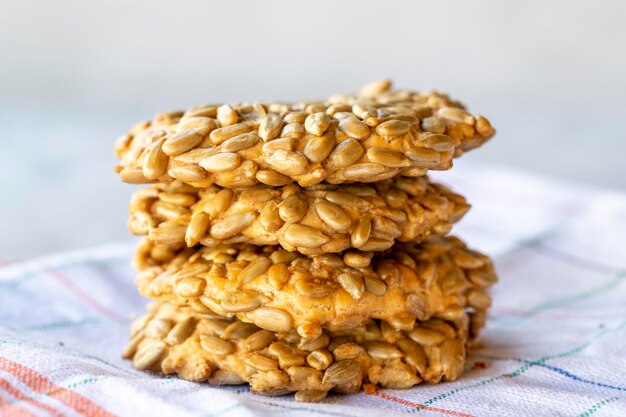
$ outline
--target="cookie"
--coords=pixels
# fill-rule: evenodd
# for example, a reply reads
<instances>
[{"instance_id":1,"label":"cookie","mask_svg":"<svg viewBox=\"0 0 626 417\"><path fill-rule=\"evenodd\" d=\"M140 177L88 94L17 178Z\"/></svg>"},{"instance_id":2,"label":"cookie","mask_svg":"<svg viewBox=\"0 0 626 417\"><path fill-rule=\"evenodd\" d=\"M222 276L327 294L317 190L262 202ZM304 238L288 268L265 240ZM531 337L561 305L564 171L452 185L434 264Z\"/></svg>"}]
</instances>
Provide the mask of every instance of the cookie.
<instances>
[{"instance_id":1,"label":"cookie","mask_svg":"<svg viewBox=\"0 0 626 417\"><path fill-rule=\"evenodd\" d=\"M248 243L256 245L279 245L288 250L310 255L341 252L352 248L364 251L380 251L388 249L396 242L422 241L431 234L443 235L449 232L453 222L460 220L470 207L464 198L442 186L429 181L427 177L410 178L397 177L392 179L370 184L339 185L321 184L304 189L295 184L279 187L257 186L245 189L230 190L214 185L204 189L195 188L177 181L169 184L160 184L134 193L130 207L129 229L136 235L146 235L157 244L194 246L199 243L209 248L225 243Z\"/></svg>"},{"instance_id":2,"label":"cookie","mask_svg":"<svg viewBox=\"0 0 626 417\"><path fill-rule=\"evenodd\" d=\"M324 102L212 104L193 107L188 110L159 114L151 121L140 123L116 142L116 152L121 161L117 171L124 182L135 183L169 182L176 179L201 188L216 184L228 188L248 187L260 183L272 186L282 186L294 181L305 188L324 181L333 184L348 182L375 182L401 175L412 177L425 175L428 170L446 170L452 168L452 158L481 145L496 133L487 119L468 113L461 104L440 93L390 89L390 83L379 83L376 88L366 87L360 94L335 96Z\"/></svg>"},{"instance_id":3,"label":"cookie","mask_svg":"<svg viewBox=\"0 0 626 417\"><path fill-rule=\"evenodd\" d=\"M166 304L156 304L149 307L149 313L133 322L130 342L123 352L124 357L131 360L137 369L176 374L183 379L217 385L238 385L248 383L253 392L274 396L295 392L296 401L321 401L330 390L344 393L359 392L364 385L370 392L377 386L396 389L404 389L423 382L431 384L457 379L463 372L468 345L476 335L472 331L472 317L465 312L454 320L435 319L419 323L405 331L397 331L383 321L371 320L350 330L335 332L325 331L313 339L302 338L296 331L272 332L238 320L201 314L185 307L176 307Z\"/></svg>"},{"instance_id":4,"label":"cookie","mask_svg":"<svg viewBox=\"0 0 626 417\"><path fill-rule=\"evenodd\" d=\"M491 300L487 290L497 279L490 259L484 255L469 249L456 237L432 237L422 243L397 244L387 251L377 253L348 251L341 256L334 254L308 256L274 247L239 244L224 245L214 248L199 247L170 253L146 239L136 253L135 264L141 270L136 281L142 295L155 300L180 305L188 305L198 312L232 316L274 332L283 332L295 328L301 336L311 338L319 336L324 328L335 331L351 329L373 319L382 319L398 330L410 330L418 322L434 317L452 320L461 317L465 309L483 311L490 306Z\"/></svg>"}]
</instances>

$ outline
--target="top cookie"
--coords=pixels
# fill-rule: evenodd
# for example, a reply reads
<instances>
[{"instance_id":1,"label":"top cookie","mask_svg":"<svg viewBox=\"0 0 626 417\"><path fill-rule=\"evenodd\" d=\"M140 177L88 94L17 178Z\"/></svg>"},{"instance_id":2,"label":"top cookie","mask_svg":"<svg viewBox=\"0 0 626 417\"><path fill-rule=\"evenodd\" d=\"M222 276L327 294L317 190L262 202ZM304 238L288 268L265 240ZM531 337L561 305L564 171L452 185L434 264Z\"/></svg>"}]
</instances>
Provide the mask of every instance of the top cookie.
<instances>
[{"instance_id":1,"label":"top cookie","mask_svg":"<svg viewBox=\"0 0 626 417\"><path fill-rule=\"evenodd\" d=\"M425 175L428 170L446 170L452 168L452 158L481 145L496 133L486 118L469 114L461 104L440 93L392 90L390 81L381 81L364 87L359 93L335 96L323 102L282 103L278 102L201 105L182 111L158 114L153 120L140 123L116 142L116 153L121 160L117 170L123 182L136 183L168 182L177 179L196 187L205 187L215 184L229 188L247 187L260 183L272 186L282 186L294 181L306 188L324 181L333 184L348 182L375 182L399 175L413 177Z\"/></svg>"}]
</instances>

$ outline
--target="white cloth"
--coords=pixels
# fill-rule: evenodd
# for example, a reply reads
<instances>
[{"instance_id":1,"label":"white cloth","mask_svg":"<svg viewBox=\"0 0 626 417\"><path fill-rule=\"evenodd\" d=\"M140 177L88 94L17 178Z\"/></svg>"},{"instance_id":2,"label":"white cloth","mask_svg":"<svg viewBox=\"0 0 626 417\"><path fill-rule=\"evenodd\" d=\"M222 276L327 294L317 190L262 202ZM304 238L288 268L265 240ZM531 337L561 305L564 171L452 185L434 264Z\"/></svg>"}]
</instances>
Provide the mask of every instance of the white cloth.
<instances>
[{"instance_id":1,"label":"white cloth","mask_svg":"<svg viewBox=\"0 0 626 417\"><path fill-rule=\"evenodd\" d=\"M471 246L494 256L501 281L493 289L494 304L478 350L469 358L466 373L459 381L432 386L420 385L408 390L381 389L376 395L331 395L319 404L294 403L292 396L272 398L251 394L246 387L219 388L136 371L119 355L128 338L128 327L132 315L142 314L146 303L133 286L134 273L128 265L134 242L69 253L0 267L0 416L52 415L57 416L157 416L164 415L218 417L284 415L295 416L396 416L412 413L437 416L626 416L626 195L583 188L499 169L474 169L436 175L473 203L473 209L453 231Z\"/></svg>"}]
</instances>

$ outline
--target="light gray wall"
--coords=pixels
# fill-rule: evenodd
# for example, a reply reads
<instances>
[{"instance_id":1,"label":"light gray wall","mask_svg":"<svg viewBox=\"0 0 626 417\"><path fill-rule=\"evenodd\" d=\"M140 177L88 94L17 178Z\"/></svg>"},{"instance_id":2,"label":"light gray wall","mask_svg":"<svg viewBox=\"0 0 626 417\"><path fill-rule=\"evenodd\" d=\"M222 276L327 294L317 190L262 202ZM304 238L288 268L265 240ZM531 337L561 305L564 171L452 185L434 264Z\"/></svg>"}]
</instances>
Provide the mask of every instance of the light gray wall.
<instances>
[{"instance_id":1,"label":"light gray wall","mask_svg":"<svg viewBox=\"0 0 626 417\"><path fill-rule=\"evenodd\" d=\"M111 149L113 140L135 122L163 110L209 101L314 98L352 89L379 77L393 77L399 86L448 91L490 118L499 134L487 147L468 155L456 165L462 171L464 164L497 164L626 191L626 134L623 126L626 119L626 2L620 1L396 1L146 1L21 0L4 3L0 15L0 149L0 259L13 259L127 238L125 226L126 206L132 187L120 184L111 169L115 162Z\"/></svg>"}]
</instances>

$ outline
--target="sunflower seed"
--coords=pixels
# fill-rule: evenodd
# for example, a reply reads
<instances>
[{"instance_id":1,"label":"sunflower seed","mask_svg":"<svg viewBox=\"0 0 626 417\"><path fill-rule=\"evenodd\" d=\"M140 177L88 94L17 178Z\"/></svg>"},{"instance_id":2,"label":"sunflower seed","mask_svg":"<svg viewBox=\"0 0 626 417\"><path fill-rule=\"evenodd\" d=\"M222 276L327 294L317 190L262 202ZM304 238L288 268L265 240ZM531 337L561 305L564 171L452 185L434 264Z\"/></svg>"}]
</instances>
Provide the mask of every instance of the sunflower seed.
<instances>
[{"instance_id":1,"label":"sunflower seed","mask_svg":"<svg viewBox=\"0 0 626 417\"><path fill-rule=\"evenodd\" d=\"M324 134L328 128L330 124L330 116L323 112L318 112L309 115L304 122L304 126L307 132L317 136L320 136Z\"/></svg>"},{"instance_id":2,"label":"sunflower seed","mask_svg":"<svg viewBox=\"0 0 626 417\"><path fill-rule=\"evenodd\" d=\"M428 306L423 298L417 294L411 294L407 296L406 303L406 307L407 311L413 315L418 320L425 320L427 317Z\"/></svg>"},{"instance_id":3,"label":"sunflower seed","mask_svg":"<svg viewBox=\"0 0 626 417\"><path fill-rule=\"evenodd\" d=\"M443 107L438 110L437 115L447 120L458 123L462 123L470 125L474 125L475 121L474 117L465 111L461 109L454 107Z\"/></svg>"},{"instance_id":4,"label":"sunflower seed","mask_svg":"<svg viewBox=\"0 0 626 417\"><path fill-rule=\"evenodd\" d=\"M217 124L215 119L208 117L185 117L181 119L176 127L176 131L180 132L191 129L198 129L204 131L209 132L217 128Z\"/></svg>"},{"instance_id":5,"label":"sunflower seed","mask_svg":"<svg viewBox=\"0 0 626 417\"><path fill-rule=\"evenodd\" d=\"M343 289L349 293L353 299L358 300L361 298L365 290L365 286L361 277L355 274L346 272L338 275L337 279Z\"/></svg>"},{"instance_id":6,"label":"sunflower seed","mask_svg":"<svg viewBox=\"0 0 626 417\"><path fill-rule=\"evenodd\" d=\"M287 138L293 140L301 138L305 135L306 132L304 126L300 123L290 123L285 125L280 133L280 138Z\"/></svg>"},{"instance_id":7,"label":"sunflower seed","mask_svg":"<svg viewBox=\"0 0 626 417\"><path fill-rule=\"evenodd\" d=\"M141 184L145 183L150 182L144 175L142 168L138 168L124 167L119 173L121 180L126 183L135 184Z\"/></svg>"},{"instance_id":8,"label":"sunflower seed","mask_svg":"<svg viewBox=\"0 0 626 417\"><path fill-rule=\"evenodd\" d=\"M452 339L447 339L441 344L440 351L440 360L444 375L447 380L455 380L462 374L465 361L465 348L463 344L460 340Z\"/></svg>"},{"instance_id":9,"label":"sunflower seed","mask_svg":"<svg viewBox=\"0 0 626 417\"><path fill-rule=\"evenodd\" d=\"M476 288L469 291L467 295L468 304L473 307L477 309L488 309L491 305L491 298L487 291L480 289Z\"/></svg>"},{"instance_id":10,"label":"sunflower seed","mask_svg":"<svg viewBox=\"0 0 626 417\"><path fill-rule=\"evenodd\" d=\"M312 248L320 247L322 245L330 241L330 238L317 229L308 226L297 224L289 224L285 229L284 236L284 240L289 244L297 247Z\"/></svg>"},{"instance_id":11,"label":"sunflower seed","mask_svg":"<svg viewBox=\"0 0 626 417\"><path fill-rule=\"evenodd\" d=\"M421 123L421 127L423 131L434 133L441 134L445 133L446 129L445 123L439 117L433 116L434 117L429 117L422 119Z\"/></svg>"},{"instance_id":12,"label":"sunflower seed","mask_svg":"<svg viewBox=\"0 0 626 417\"><path fill-rule=\"evenodd\" d=\"M340 122L345 119L350 118L357 120L358 120L357 116L353 113L350 111L341 111L333 114L333 118L340 121ZM351 109L349 106L347 108Z\"/></svg>"},{"instance_id":13,"label":"sunflower seed","mask_svg":"<svg viewBox=\"0 0 626 417\"><path fill-rule=\"evenodd\" d=\"M295 282L295 288L298 292L304 296L312 298L320 298L325 297L331 294L334 290L333 286L329 283L323 283L316 280L308 279L300 279Z\"/></svg>"},{"instance_id":14,"label":"sunflower seed","mask_svg":"<svg viewBox=\"0 0 626 417\"><path fill-rule=\"evenodd\" d=\"M321 326L318 322L312 321L305 321L297 326L296 330L299 335L304 339L316 339L321 336L323 331Z\"/></svg>"},{"instance_id":15,"label":"sunflower seed","mask_svg":"<svg viewBox=\"0 0 626 417\"><path fill-rule=\"evenodd\" d=\"M483 267L486 261L479 256L469 251L465 250L455 250L450 253L453 260L455 264L464 269L477 269Z\"/></svg>"},{"instance_id":16,"label":"sunflower seed","mask_svg":"<svg viewBox=\"0 0 626 417\"><path fill-rule=\"evenodd\" d=\"M273 113L269 113L261 120L258 131L260 136L265 143L277 137L281 130L283 125L283 121L280 115Z\"/></svg>"},{"instance_id":17,"label":"sunflower seed","mask_svg":"<svg viewBox=\"0 0 626 417\"><path fill-rule=\"evenodd\" d=\"M393 239L370 238L364 245L358 247L361 251L372 252L379 252L383 251L392 247L394 242Z\"/></svg>"},{"instance_id":18,"label":"sunflower seed","mask_svg":"<svg viewBox=\"0 0 626 417\"><path fill-rule=\"evenodd\" d=\"M207 203L203 208L205 212L209 215L210 219L215 219L220 214L226 210L230 205L234 196L234 192L229 189L221 189L213 198L209 199Z\"/></svg>"},{"instance_id":19,"label":"sunflower seed","mask_svg":"<svg viewBox=\"0 0 626 417\"><path fill-rule=\"evenodd\" d=\"M411 126L409 122L398 120L389 120L379 124L376 128L376 133L380 136L387 137L391 137L400 136L408 133Z\"/></svg>"},{"instance_id":20,"label":"sunflower seed","mask_svg":"<svg viewBox=\"0 0 626 417\"><path fill-rule=\"evenodd\" d=\"M287 265L283 263L278 263L269 267L267 273L269 282L276 288L279 289L285 284L289 281L290 277L289 270Z\"/></svg>"},{"instance_id":21,"label":"sunflower seed","mask_svg":"<svg viewBox=\"0 0 626 417\"><path fill-rule=\"evenodd\" d=\"M187 164L196 164L215 153L215 147L201 147L199 148L195 148L176 156L173 156L171 159L177 162Z\"/></svg>"},{"instance_id":22,"label":"sunflower seed","mask_svg":"<svg viewBox=\"0 0 626 417\"><path fill-rule=\"evenodd\" d=\"M352 112L360 119L364 120L370 117L375 117L377 114L376 110L364 104L360 103L355 103L352 108Z\"/></svg>"},{"instance_id":23,"label":"sunflower seed","mask_svg":"<svg viewBox=\"0 0 626 417\"><path fill-rule=\"evenodd\" d=\"M279 173L273 170L258 170L255 176L258 181L264 184L277 187L286 185L294 181L289 177Z\"/></svg>"},{"instance_id":24,"label":"sunflower seed","mask_svg":"<svg viewBox=\"0 0 626 417\"><path fill-rule=\"evenodd\" d=\"M488 137L494 134L494 130L490 123L487 119L482 116L478 116L476 119L475 127L479 134L484 135L482 136Z\"/></svg>"},{"instance_id":25,"label":"sunflower seed","mask_svg":"<svg viewBox=\"0 0 626 417\"><path fill-rule=\"evenodd\" d=\"M295 151L298 145L298 141L293 138L288 138L282 137L266 143L262 147L262 151L264 155L270 155L280 150L291 151Z\"/></svg>"},{"instance_id":26,"label":"sunflower seed","mask_svg":"<svg viewBox=\"0 0 626 417\"><path fill-rule=\"evenodd\" d=\"M220 338L226 340L239 340L244 339L260 329L255 324L239 321L232 321L225 329Z\"/></svg>"},{"instance_id":27,"label":"sunflower seed","mask_svg":"<svg viewBox=\"0 0 626 417\"><path fill-rule=\"evenodd\" d=\"M196 245L204 236L208 230L210 223L210 218L208 214L202 212L198 213L192 217L187 227L185 237L185 241L188 247Z\"/></svg>"},{"instance_id":28,"label":"sunflower seed","mask_svg":"<svg viewBox=\"0 0 626 417\"><path fill-rule=\"evenodd\" d=\"M437 167L441 162L441 155L436 151L431 149L419 148L412 148L405 151L404 154L412 161L412 165L418 167L430 168Z\"/></svg>"},{"instance_id":29,"label":"sunflower seed","mask_svg":"<svg viewBox=\"0 0 626 417\"><path fill-rule=\"evenodd\" d=\"M352 219L342 208L335 204L324 200L318 199L315 203L314 207L317 214L324 223L339 231L345 231L349 229L352 224Z\"/></svg>"},{"instance_id":30,"label":"sunflower seed","mask_svg":"<svg viewBox=\"0 0 626 417\"><path fill-rule=\"evenodd\" d=\"M251 281L264 274L269 268L272 264L272 261L268 257L261 256L248 264L245 268L241 270L237 278L238 284L243 285Z\"/></svg>"},{"instance_id":31,"label":"sunflower seed","mask_svg":"<svg viewBox=\"0 0 626 417\"><path fill-rule=\"evenodd\" d=\"M379 181L395 175L396 170L374 163L359 163L347 167L343 171L343 176L348 180L367 182Z\"/></svg>"},{"instance_id":32,"label":"sunflower seed","mask_svg":"<svg viewBox=\"0 0 626 417\"><path fill-rule=\"evenodd\" d=\"M339 128L348 136L355 139L360 140L365 139L370 136L370 128L366 124L359 120L351 117L348 117L341 120L339 124Z\"/></svg>"},{"instance_id":33,"label":"sunflower seed","mask_svg":"<svg viewBox=\"0 0 626 417\"><path fill-rule=\"evenodd\" d=\"M186 277L177 282L176 285L175 292L179 295L183 297L197 297L203 293L206 285L206 281L204 279L196 277Z\"/></svg>"},{"instance_id":34,"label":"sunflower seed","mask_svg":"<svg viewBox=\"0 0 626 417\"><path fill-rule=\"evenodd\" d=\"M187 110L184 114L184 118L191 117L206 117L215 118L217 114L217 105L203 105L199 106L195 106Z\"/></svg>"},{"instance_id":35,"label":"sunflower seed","mask_svg":"<svg viewBox=\"0 0 626 417\"><path fill-rule=\"evenodd\" d=\"M349 266L355 268L365 268L369 266L371 262L371 258L361 253L355 252L348 252L344 254L343 259L344 263Z\"/></svg>"},{"instance_id":36,"label":"sunflower seed","mask_svg":"<svg viewBox=\"0 0 626 417\"><path fill-rule=\"evenodd\" d=\"M359 249L366 245L369 239L372 227L371 221L368 217L364 217L359 220L357 225L353 231L351 235L351 242L352 246Z\"/></svg>"},{"instance_id":37,"label":"sunflower seed","mask_svg":"<svg viewBox=\"0 0 626 417\"><path fill-rule=\"evenodd\" d=\"M471 270L467 271L467 276L470 281L474 284L481 287L487 287L493 285L497 281L497 277L492 269L488 269L482 268L483 269Z\"/></svg>"},{"instance_id":38,"label":"sunflower seed","mask_svg":"<svg viewBox=\"0 0 626 417\"><path fill-rule=\"evenodd\" d=\"M277 171L285 175L294 176L305 174L308 167L308 160L303 156L291 151L280 149L266 157L266 162L270 165Z\"/></svg>"},{"instance_id":39,"label":"sunflower seed","mask_svg":"<svg viewBox=\"0 0 626 417\"><path fill-rule=\"evenodd\" d=\"M267 352L270 356L277 357L288 354L298 354L297 349L283 340L275 342L273 342L268 348Z\"/></svg>"},{"instance_id":40,"label":"sunflower seed","mask_svg":"<svg viewBox=\"0 0 626 417\"><path fill-rule=\"evenodd\" d=\"M294 194L292 194L286 198L283 202L279 204L278 209L280 218L287 223L294 223L298 222L305 216L308 209L308 203L306 199Z\"/></svg>"},{"instance_id":41,"label":"sunflower seed","mask_svg":"<svg viewBox=\"0 0 626 417\"><path fill-rule=\"evenodd\" d=\"M144 331L139 331L133 335L129 343L125 347L122 352L122 359L131 359L136 353L139 346L144 339ZM134 326L134 321L133 324ZM304 360L303 363L304 365Z\"/></svg>"},{"instance_id":42,"label":"sunflower seed","mask_svg":"<svg viewBox=\"0 0 626 417\"><path fill-rule=\"evenodd\" d=\"M284 223L284 221L280 218L278 204L274 201L270 201L265 204L259 215L259 221L263 228L270 232L274 232L281 228Z\"/></svg>"},{"instance_id":43,"label":"sunflower seed","mask_svg":"<svg viewBox=\"0 0 626 417\"><path fill-rule=\"evenodd\" d=\"M367 156L370 161L384 166L391 167L406 167L410 165L410 161L405 157L401 153L384 148L376 147L367 149Z\"/></svg>"},{"instance_id":44,"label":"sunflower seed","mask_svg":"<svg viewBox=\"0 0 626 417\"><path fill-rule=\"evenodd\" d=\"M428 365L428 361L424 350L421 346L410 339L403 339L397 342L398 347L400 348L405 355L405 361L410 365L416 368L418 374L424 376Z\"/></svg>"},{"instance_id":45,"label":"sunflower seed","mask_svg":"<svg viewBox=\"0 0 626 417\"><path fill-rule=\"evenodd\" d=\"M169 169L168 174L172 177L179 180L190 183L205 180L208 176L208 172L201 167L196 165L185 165L181 166L175 167Z\"/></svg>"},{"instance_id":46,"label":"sunflower seed","mask_svg":"<svg viewBox=\"0 0 626 417\"><path fill-rule=\"evenodd\" d=\"M253 321L258 326L264 329L276 332L286 332L293 328L293 318L285 311L280 309L268 307L261 307L257 309L247 313L247 318Z\"/></svg>"},{"instance_id":47,"label":"sunflower seed","mask_svg":"<svg viewBox=\"0 0 626 417\"><path fill-rule=\"evenodd\" d=\"M359 95L363 97L374 97L384 93L390 89L392 85L391 81L387 79L382 79L370 83L365 85L359 91Z\"/></svg>"},{"instance_id":48,"label":"sunflower seed","mask_svg":"<svg viewBox=\"0 0 626 417\"><path fill-rule=\"evenodd\" d=\"M262 305L263 301L262 302L261 294L253 290L240 290L236 292L226 292L221 300L221 307L228 312L244 312L253 310Z\"/></svg>"},{"instance_id":49,"label":"sunflower seed","mask_svg":"<svg viewBox=\"0 0 626 417\"><path fill-rule=\"evenodd\" d=\"M193 195L181 192L179 193L160 192L157 197L162 201L171 204L184 207L188 207L193 205L196 201L196 199Z\"/></svg>"},{"instance_id":50,"label":"sunflower seed","mask_svg":"<svg viewBox=\"0 0 626 417\"><path fill-rule=\"evenodd\" d=\"M221 106L217 109L217 118L222 126L227 126L234 125L238 119L238 115L236 111L230 106L225 104Z\"/></svg>"},{"instance_id":51,"label":"sunflower seed","mask_svg":"<svg viewBox=\"0 0 626 417\"><path fill-rule=\"evenodd\" d=\"M232 371L222 369L218 369L211 374L208 381L211 385L223 386L221 385L238 385L246 383L239 375Z\"/></svg>"},{"instance_id":52,"label":"sunflower seed","mask_svg":"<svg viewBox=\"0 0 626 417\"><path fill-rule=\"evenodd\" d=\"M317 350L310 352L306 359L308 365L315 369L320 370L325 370L332 364L333 360L333 356L329 351L325 350Z\"/></svg>"},{"instance_id":53,"label":"sunflower seed","mask_svg":"<svg viewBox=\"0 0 626 417\"><path fill-rule=\"evenodd\" d=\"M242 358L243 362L247 365L259 370L264 371L269 371L278 369L278 364L275 360L257 352L251 352L246 354Z\"/></svg>"},{"instance_id":54,"label":"sunflower seed","mask_svg":"<svg viewBox=\"0 0 626 417\"><path fill-rule=\"evenodd\" d=\"M360 160L365 152L360 143L354 139L346 139L338 144L330 154L327 159L331 165L338 168L343 168L351 165Z\"/></svg>"},{"instance_id":55,"label":"sunflower seed","mask_svg":"<svg viewBox=\"0 0 626 417\"><path fill-rule=\"evenodd\" d=\"M162 146L165 140L164 138L153 143L148 147L143 166L143 175L148 179L157 179L166 174L169 160L168 156L163 151Z\"/></svg>"},{"instance_id":56,"label":"sunflower seed","mask_svg":"<svg viewBox=\"0 0 626 417\"><path fill-rule=\"evenodd\" d=\"M181 343L189 337L194 330L196 322L194 318L188 317L182 321L179 321L170 331L167 336L165 340L167 344L171 346L176 345Z\"/></svg>"},{"instance_id":57,"label":"sunflower seed","mask_svg":"<svg viewBox=\"0 0 626 417\"><path fill-rule=\"evenodd\" d=\"M279 354L278 359L279 365L281 369L286 369L290 367L297 366L301 366L305 364L306 360L304 356L297 354L288 353L284 353L280 355Z\"/></svg>"},{"instance_id":58,"label":"sunflower seed","mask_svg":"<svg viewBox=\"0 0 626 417\"><path fill-rule=\"evenodd\" d=\"M320 162L327 158L333 149L336 143L335 136L333 131L330 131L320 136L313 136L309 138L303 152L304 156L311 162Z\"/></svg>"},{"instance_id":59,"label":"sunflower seed","mask_svg":"<svg viewBox=\"0 0 626 417\"><path fill-rule=\"evenodd\" d=\"M377 278L370 276L364 276L364 282L366 290L377 296L383 296L385 293L387 288L384 282Z\"/></svg>"},{"instance_id":60,"label":"sunflower seed","mask_svg":"<svg viewBox=\"0 0 626 417\"><path fill-rule=\"evenodd\" d=\"M379 236L384 236L390 238L396 238L401 236L401 232L397 224L392 220L385 217L379 216L375 216L373 219L373 228L375 233Z\"/></svg>"},{"instance_id":61,"label":"sunflower seed","mask_svg":"<svg viewBox=\"0 0 626 417\"><path fill-rule=\"evenodd\" d=\"M218 148L219 152L238 152L238 151L250 148L256 144L259 140L259 136L253 132L249 132L251 133L247 133L233 137L223 142Z\"/></svg>"},{"instance_id":62,"label":"sunflower seed","mask_svg":"<svg viewBox=\"0 0 626 417\"><path fill-rule=\"evenodd\" d=\"M369 356L376 360L381 360L385 361L394 359L398 359L404 357L404 354L395 346L393 344L381 341L366 341L363 345L367 352Z\"/></svg>"},{"instance_id":63,"label":"sunflower seed","mask_svg":"<svg viewBox=\"0 0 626 417\"><path fill-rule=\"evenodd\" d=\"M256 351L263 349L267 347L272 343L275 338L275 334L267 330L260 330L252 334L242 341L241 348L243 352L247 352Z\"/></svg>"},{"instance_id":64,"label":"sunflower seed","mask_svg":"<svg viewBox=\"0 0 626 417\"><path fill-rule=\"evenodd\" d=\"M300 402L319 402L323 400L327 395L327 391L321 390L300 390L295 393L294 397L295 401Z\"/></svg>"},{"instance_id":65,"label":"sunflower seed","mask_svg":"<svg viewBox=\"0 0 626 417\"><path fill-rule=\"evenodd\" d=\"M406 334L412 339L412 340L419 344L423 346L438 346L446 337L440 332L422 327L417 327Z\"/></svg>"},{"instance_id":66,"label":"sunflower seed","mask_svg":"<svg viewBox=\"0 0 626 417\"><path fill-rule=\"evenodd\" d=\"M293 111L284 116L284 122L287 123L298 123L303 124L308 116L310 114L304 111Z\"/></svg>"},{"instance_id":67,"label":"sunflower seed","mask_svg":"<svg viewBox=\"0 0 626 417\"><path fill-rule=\"evenodd\" d=\"M176 134L168 138L163 144L162 149L165 154L172 156L181 154L194 148L200 144L204 138L199 129L189 129Z\"/></svg>"},{"instance_id":68,"label":"sunflower seed","mask_svg":"<svg viewBox=\"0 0 626 417\"><path fill-rule=\"evenodd\" d=\"M231 138L251 131L253 129L252 125L247 122L243 122L216 129L211 132L209 136L211 141L215 145L219 145Z\"/></svg>"},{"instance_id":69,"label":"sunflower seed","mask_svg":"<svg viewBox=\"0 0 626 417\"><path fill-rule=\"evenodd\" d=\"M298 258L298 254L294 252L289 252L285 250L281 249L277 249L279 250L275 250L270 256L270 258L275 264L282 263L290 263Z\"/></svg>"},{"instance_id":70,"label":"sunflower seed","mask_svg":"<svg viewBox=\"0 0 626 417\"><path fill-rule=\"evenodd\" d=\"M361 371L359 365L355 362L351 360L342 360L333 364L325 370L322 381L324 384L339 385L350 382L358 377Z\"/></svg>"},{"instance_id":71,"label":"sunflower seed","mask_svg":"<svg viewBox=\"0 0 626 417\"><path fill-rule=\"evenodd\" d=\"M148 236L151 241L157 243L167 245L174 245L184 243L186 229L184 225L180 224L165 222L156 227L149 230Z\"/></svg>"},{"instance_id":72,"label":"sunflower seed","mask_svg":"<svg viewBox=\"0 0 626 417\"><path fill-rule=\"evenodd\" d=\"M325 193L324 198L330 202L340 206L355 207L362 208L364 209L370 207L370 203L366 200L354 194L348 192L338 191L329 191Z\"/></svg>"},{"instance_id":73,"label":"sunflower seed","mask_svg":"<svg viewBox=\"0 0 626 417\"><path fill-rule=\"evenodd\" d=\"M203 334L199 336L200 340L200 344L203 349L215 355L220 356L224 356L232 353L236 350L236 346L228 340L224 340L218 337L214 336L206 335Z\"/></svg>"},{"instance_id":74,"label":"sunflower seed","mask_svg":"<svg viewBox=\"0 0 626 417\"><path fill-rule=\"evenodd\" d=\"M136 369L141 370L145 370L150 368L160 361L167 349L166 343L160 341L149 345L138 350L133 359L133 365Z\"/></svg>"},{"instance_id":75,"label":"sunflower seed","mask_svg":"<svg viewBox=\"0 0 626 417\"><path fill-rule=\"evenodd\" d=\"M241 157L237 153L228 152L224 153L219 153L211 156L201 161L199 165L209 172L219 172L228 171L233 169L240 165Z\"/></svg>"},{"instance_id":76,"label":"sunflower seed","mask_svg":"<svg viewBox=\"0 0 626 417\"><path fill-rule=\"evenodd\" d=\"M258 214L251 212L228 215L214 221L210 228L210 235L216 239L226 239L235 235L241 232L256 220Z\"/></svg>"},{"instance_id":77,"label":"sunflower seed","mask_svg":"<svg viewBox=\"0 0 626 417\"><path fill-rule=\"evenodd\" d=\"M453 151L455 147L454 140L450 137L446 135L436 134L432 134L423 139L421 143L425 146L429 147L438 152L449 152Z\"/></svg>"},{"instance_id":78,"label":"sunflower seed","mask_svg":"<svg viewBox=\"0 0 626 417\"><path fill-rule=\"evenodd\" d=\"M220 302L210 297L204 296L200 296L198 299L202 305L206 306L209 310L215 313L222 315L227 315L227 311L222 308Z\"/></svg>"}]
</instances>

